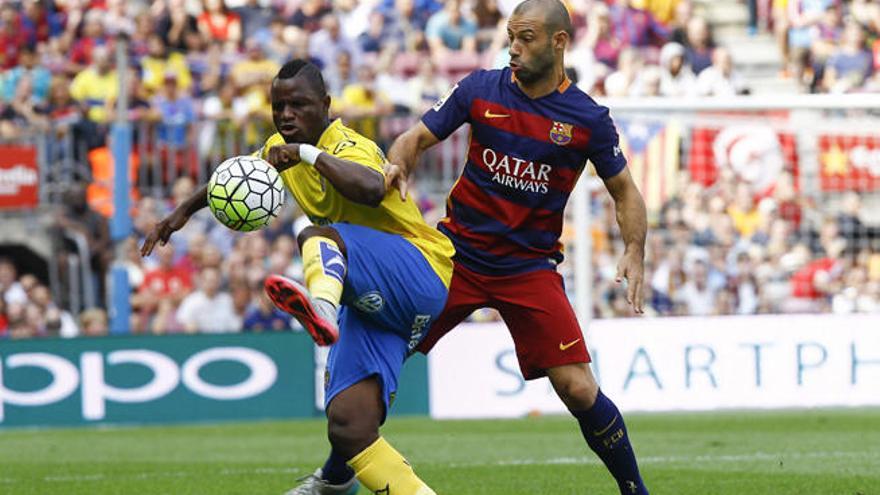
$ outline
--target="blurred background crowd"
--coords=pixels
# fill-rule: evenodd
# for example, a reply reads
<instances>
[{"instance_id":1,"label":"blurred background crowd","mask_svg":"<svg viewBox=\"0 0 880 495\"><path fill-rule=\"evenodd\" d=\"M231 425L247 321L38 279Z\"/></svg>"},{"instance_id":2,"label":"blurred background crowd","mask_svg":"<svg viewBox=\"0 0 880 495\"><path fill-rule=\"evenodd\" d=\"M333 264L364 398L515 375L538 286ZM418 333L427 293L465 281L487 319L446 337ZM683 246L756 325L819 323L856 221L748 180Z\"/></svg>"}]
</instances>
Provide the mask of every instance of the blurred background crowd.
<instances>
[{"instance_id":1,"label":"blurred background crowd","mask_svg":"<svg viewBox=\"0 0 880 495\"><path fill-rule=\"evenodd\" d=\"M268 85L282 63L293 57L309 58L321 67L332 99L332 113L385 146L464 75L477 68L504 67L508 61L505 21L518 0L132 0L1 0L0 13L0 142L28 142L36 134L50 137L42 156L68 167L45 179L60 184L52 213L53 256L63 257L77 251L71 232L86 244L94 279L95 307L73 307L65 289L53 291L23 263L0 256L0 338L100 335L108 332L106 273L114 260L125 265L131 287L132 333L283 331L297 327L288 316L275 310L261 292L261 280L271 272L300 277L295 232L304 225L294 204L266 231L244 235L225 230L204 211L153 256L142 260L137 247L152 225L171 211L222 158L251 151L272 132ZM803 194L787 167L771 192L758 193L728 173L710 185L691 176L683 165L675 174L678 186L653 210L646 265L646 294L651 315L753 314L775 312L880 312L880 247L876 219L865 219L863 191L841 193L832 214ZM594 97L728 97L762 90L763 83L741 71L735 48L719 41L704 11L709 3L684 0L574 0L567 2L577 32L566 57L570 79ZM880 89L880 2L865 0L749 0L742 36L773 39L780 59L773 76L790 92L839 93ZM119 76L114 59L116 44L125 42L127 59L128 121L135 124L133 166L134 236L114 247L107 233L107 144L109 124L115 119ZM621 243L608 196L597 190L593 195L594 314L598 317L628 316L622 288L612 282ZM442 217L442 197L424 192L417 200L431 223ZM497 318L491 310L473 315L478 321ZM70 287L62 273L59 287ZM465 156L451 157L460 167Z\"/></svg>"}]
</instances>

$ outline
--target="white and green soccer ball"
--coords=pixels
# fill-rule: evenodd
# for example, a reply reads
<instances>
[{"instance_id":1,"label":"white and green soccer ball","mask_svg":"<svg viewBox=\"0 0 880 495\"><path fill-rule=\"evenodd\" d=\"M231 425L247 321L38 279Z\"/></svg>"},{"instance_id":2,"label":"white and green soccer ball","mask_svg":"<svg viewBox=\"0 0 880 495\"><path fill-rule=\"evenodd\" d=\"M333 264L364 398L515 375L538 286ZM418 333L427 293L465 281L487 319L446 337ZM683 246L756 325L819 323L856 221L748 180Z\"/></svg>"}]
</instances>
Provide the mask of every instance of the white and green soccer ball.
<instances>
[{"instance_id":1,"label":"white and green soccer ball","mask_svg":"<svg viewBox=\"0 0 880 495\"><path fill-rule=\"evenodd\" d=\"M248 232L260 229L266 226L276 217L284 199L284 193L282 181L276 170L267 162L257 157L247 155L233 157L226 160L215 169L208 184L208 204L216 219L221 223L232 230Z\"/></svg>"}]
</instances>

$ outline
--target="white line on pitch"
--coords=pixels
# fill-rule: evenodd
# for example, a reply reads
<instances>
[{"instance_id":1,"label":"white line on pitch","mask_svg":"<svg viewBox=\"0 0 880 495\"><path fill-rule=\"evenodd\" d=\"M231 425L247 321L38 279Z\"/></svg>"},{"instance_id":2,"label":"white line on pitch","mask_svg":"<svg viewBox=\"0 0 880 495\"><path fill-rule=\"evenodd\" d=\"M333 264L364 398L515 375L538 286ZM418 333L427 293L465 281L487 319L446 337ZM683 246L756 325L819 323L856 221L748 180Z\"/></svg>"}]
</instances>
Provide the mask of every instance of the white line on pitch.
<instances>
[{"instance_id":1,"label":"white line on pitch","mask_svg":"<svg viewBox=\"0 0 880 495\"><path fill-rule=\"evenodd\" d=\"M830 452L787 453L772 453L762 452L734 455L707 455L685 456L645 456L637 458L640 464L660 464L694 462L739 462L748 461L806 459L815 458L824 459L840 457L880 457L880 452L856 452L832 451ZM599 458L588 456L582 457L557 457L542 459L515 459L483 462L453 463L445 464L452 468L479 466L483 467L500 466L564 465L599 464Z\"/></svg>"}]
</instances>

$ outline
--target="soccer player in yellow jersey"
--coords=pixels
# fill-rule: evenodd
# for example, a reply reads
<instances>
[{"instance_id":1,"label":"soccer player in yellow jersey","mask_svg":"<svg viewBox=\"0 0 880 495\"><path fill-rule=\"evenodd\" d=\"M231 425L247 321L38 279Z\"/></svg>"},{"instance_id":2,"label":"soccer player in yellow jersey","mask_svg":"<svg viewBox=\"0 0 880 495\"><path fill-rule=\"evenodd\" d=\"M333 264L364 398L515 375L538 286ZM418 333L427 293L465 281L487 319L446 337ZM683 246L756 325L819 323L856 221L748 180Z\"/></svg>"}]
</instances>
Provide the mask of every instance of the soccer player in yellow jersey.
<instances>
[{"instance_id":1,"label":"soccer player in yellow jersey","mask_svg":"<svg viewBox=\"0 0 880 495\"><path fill-rule=\"evenodd\" d=\"M303 257L305 286L275 274L266 280L266 290L277 306L296 316L320 346L333 344L327 363L326 406L331 454L325 465L290 494L356 494L359 481L372 492L405 495L430 495L435 493L415 475L407 461L379 435L379 426L384 422L403 362L421 341L445 305L452 272L453 245L443 234L427 225L412 201L402 201L397 193L387 194L383 169L386 159L376 144L327 116L330 103L319 69L307 61L295 60L283 65L271 85L273 120L277 131L257 153L277 168L286 186L313 223L297 236ZM206 185L155 226L144 242L142 254L149 254L156 242L166 243L173 232L181 228L193 213L208 205Z\"/></svg>"}]
</instances>

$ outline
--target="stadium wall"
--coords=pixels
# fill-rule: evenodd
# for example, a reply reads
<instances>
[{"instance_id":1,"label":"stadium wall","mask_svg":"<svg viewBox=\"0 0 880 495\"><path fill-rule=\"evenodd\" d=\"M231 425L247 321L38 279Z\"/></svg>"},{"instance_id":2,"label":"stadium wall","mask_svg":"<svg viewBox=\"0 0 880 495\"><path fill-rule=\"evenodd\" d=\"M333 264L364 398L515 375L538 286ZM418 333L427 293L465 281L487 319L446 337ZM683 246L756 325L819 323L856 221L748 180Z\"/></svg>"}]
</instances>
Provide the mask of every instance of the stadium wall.
<instances>
[{"instance_id":1,"label":"stadium wall","mask_svg":"<svg viewBox=\"0 0 880 495\"><path fill-rule=\"evenodd\" d=\"M880 319L877 315L851 316L815 315L765 316L748 317L595 319L585 335L594 360L593 367L602 388L625 411L657 411L872 406L880 406ZM512 342L503 324L473 324L451 333L436 346L429 358L429 379L432 417L439 418L517 417L529 414L562 413L566 411L546 378L525 383L520 374Z\"/></svg>"},{"instance_id":2,"label":"stadium wall","mask_svg":"<svg viewBox=\"0 0 880 495\"><path fill-rule=\"evenodd\" d=\"M304 333L263 334L142 336L5 342L0 349L0 427L193 422L322 417L323 354ZM586 335L594 359L593 367L603 389L626 411L655 411L880 406L880 317L873 315L772 315L751 317L595 319ZM417 354L406 364L392 414L428 414L437 419L508 417L566 412L546 379L525 382L519 372L512 342L503 324L465 324L442 340L428 358Z\"/></svg>"},{"instance_id":3,"label":"stadium wall","mask_svg":"<svg viewBox=\"0 0 880 495\"><path fill-rule=\"evenodd\" d=\"M316 417L324 415L315 398L322 385L311 378L323 375L323 364L316 361L313 341L305 333L275 333L271 334L185 335L33 340L4 342L0 348L0 428L24 426L60 426L102 424L135 424ZM400 381L400 392L393 414L428 414L427 360L420 356L410 360Z\"/></svg>"}]
</instances>

